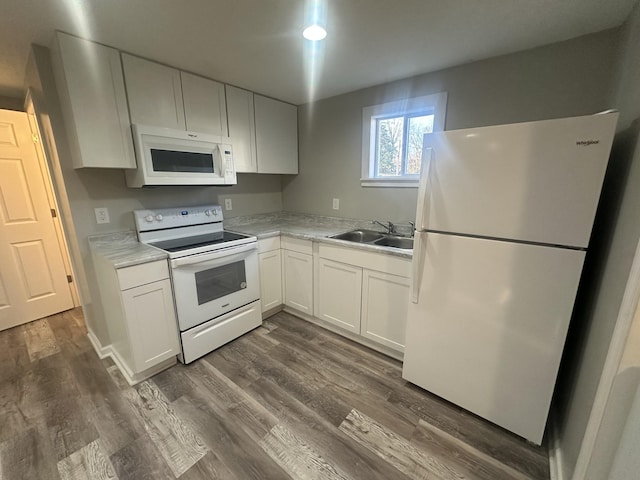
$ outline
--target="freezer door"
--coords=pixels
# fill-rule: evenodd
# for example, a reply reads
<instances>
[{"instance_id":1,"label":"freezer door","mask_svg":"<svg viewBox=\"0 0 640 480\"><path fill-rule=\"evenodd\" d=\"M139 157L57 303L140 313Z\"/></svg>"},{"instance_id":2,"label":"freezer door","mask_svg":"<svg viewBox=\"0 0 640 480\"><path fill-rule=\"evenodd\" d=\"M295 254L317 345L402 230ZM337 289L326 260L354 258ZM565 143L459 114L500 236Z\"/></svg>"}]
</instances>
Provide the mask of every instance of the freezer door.
<instances>
[{"instance_id":1,"label":"freezer door","mask_svg":"<svg viewBox=\"0 0 640 480\"><path fill-rule=\"evenodd\" d=\"M424 253L422 280L419 286L419 303L409 303L403 374L405 379L537 444L541 443L554 386L585 255L582 251L429 233L421 234Z\"/></svg>"},{"instance_id":2,"label":"freezer door","mask_svg":"<svg viewBox=\"0 0 640 480\"><path fill-rule=\"evenodd\" d=\"M430 168L424 168L424 175L428 175L424 197L419 199L417 225L434 230L578 247L587 247L614 134L617 114L604 114L591 116L442 132L425 135L424 156L431 155L422 161Z\"/></svg>"}]
</instances>

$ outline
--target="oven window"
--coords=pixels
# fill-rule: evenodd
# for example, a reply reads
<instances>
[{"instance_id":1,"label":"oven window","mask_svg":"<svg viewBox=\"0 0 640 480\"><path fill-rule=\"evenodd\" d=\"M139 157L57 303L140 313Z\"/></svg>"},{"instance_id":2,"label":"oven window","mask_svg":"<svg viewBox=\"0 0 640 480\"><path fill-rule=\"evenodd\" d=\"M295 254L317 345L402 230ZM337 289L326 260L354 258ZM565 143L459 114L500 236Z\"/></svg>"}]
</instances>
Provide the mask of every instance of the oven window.
<instances>
[{"instance_id":1,"label":"oven window","mask_svg":"<svg viewBox=\"0 0 640 480\"><path fill-rule=\"evenodd\" d=\"M225 296L246 288L246 275L244 261L239 261L233 263L197 272L195 275L198 303L200 305Z\"/></svg>"},{"instance_id":2,"label":"oven window","mask_svg":"<svg viewBox=\"0 0 640 480\"><path fill-rule=\"evenodd\" d=\"M153 170L157 172L177 172L200 173L214 173L213 158L212 153L203 153L185 152L156 149L151 148L151 155Z\"/></svg>"}]
</instances>

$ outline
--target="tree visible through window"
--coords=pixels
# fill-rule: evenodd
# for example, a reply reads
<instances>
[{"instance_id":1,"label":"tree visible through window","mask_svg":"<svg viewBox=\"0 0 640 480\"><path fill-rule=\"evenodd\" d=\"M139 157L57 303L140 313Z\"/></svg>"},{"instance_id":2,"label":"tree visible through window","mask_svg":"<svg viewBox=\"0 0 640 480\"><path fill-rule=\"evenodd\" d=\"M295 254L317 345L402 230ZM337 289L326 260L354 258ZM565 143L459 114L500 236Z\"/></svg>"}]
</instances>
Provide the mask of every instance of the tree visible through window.
<instances>
[{"instance_id":1,"label":"tree visible through window","mask_svg":"<svg viewBox=\"0 0 640 480\"><path fill-rule=\"evenodd\" d=\"M424 134L444 130L447 96L444 92L424 96L409 98L363 108L362 151L362 173L361 182L363 186L402 186L413 187L417 186L420 174Z\"/></svg>"},{"instance_id":2,"label":"tree visible through window","mask_svg":"<svg viewBox=\"0 0 640 480\"><path fill-rule=\"evenodd\" d=\"M433 132L434 114L414 114L376 119L376 138L375 177L392 177L418 175L420 174L423 134Z\"/></svg>"}]
</instances>

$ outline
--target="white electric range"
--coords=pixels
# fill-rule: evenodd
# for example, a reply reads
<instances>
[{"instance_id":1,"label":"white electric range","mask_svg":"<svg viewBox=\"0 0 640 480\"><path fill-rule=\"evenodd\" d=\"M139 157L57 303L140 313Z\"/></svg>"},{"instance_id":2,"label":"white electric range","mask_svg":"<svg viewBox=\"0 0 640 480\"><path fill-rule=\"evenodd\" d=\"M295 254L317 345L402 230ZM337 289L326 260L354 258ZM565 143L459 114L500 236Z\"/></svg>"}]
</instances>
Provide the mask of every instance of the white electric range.
<instances>
[{"instance_id":1,"label":"white electric range","mask_svg":"<svg viewBox=\"0 0 640 480\"><path fill-rule=\"evenodd\" d=\"M168 253L181 345L181 353L178 358L183 363L189 363L262 324L257 246L257 237L224 231L222 208L218 205L205 205L192 207L145 210L135 210L134 215L139 241Z\"/></svg>"}]
</instances>

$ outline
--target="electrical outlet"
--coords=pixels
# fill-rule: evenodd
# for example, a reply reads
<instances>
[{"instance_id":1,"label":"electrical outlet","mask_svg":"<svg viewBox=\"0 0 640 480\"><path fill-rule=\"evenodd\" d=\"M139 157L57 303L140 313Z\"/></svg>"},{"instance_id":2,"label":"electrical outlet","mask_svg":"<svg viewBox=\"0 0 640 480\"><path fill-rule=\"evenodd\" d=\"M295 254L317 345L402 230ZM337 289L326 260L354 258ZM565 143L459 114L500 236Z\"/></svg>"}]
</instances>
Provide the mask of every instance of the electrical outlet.
<instances>
[{"instance_id":1,"label":"electrical outlet","mask_svg":"<svg viewBox=\"0 0 640 480\"><path fill-rule=\"evenodd\" d=\"M232 210L232 199L228 198L227 197L224 201L225 206L225 210L229 210L228 211Z\"/></svg>"},{"instance_id":2,"label":"electrical outlet","mask_svg":"<svg viewBox=\"0 0 640 480\"><path fill-rule=\"evenodd\" d=\"M109 215L108 208L104 207L99 207L101 208L94 208L95 216L97 224L106 224L110 223L110 219Z\"/></svg>"},{"instance_id":3,"label":"electrical outlet","mask_svg":"<svg viewBox=\"0 0 640 480\"><path fill-rule=\"evenodd\" d=\"M333 209L335 210L339 210L339 202L340 202L339 198L333 198Z\"/></svg>"}]
</instances>

